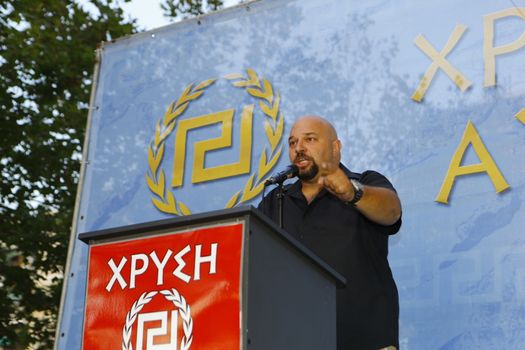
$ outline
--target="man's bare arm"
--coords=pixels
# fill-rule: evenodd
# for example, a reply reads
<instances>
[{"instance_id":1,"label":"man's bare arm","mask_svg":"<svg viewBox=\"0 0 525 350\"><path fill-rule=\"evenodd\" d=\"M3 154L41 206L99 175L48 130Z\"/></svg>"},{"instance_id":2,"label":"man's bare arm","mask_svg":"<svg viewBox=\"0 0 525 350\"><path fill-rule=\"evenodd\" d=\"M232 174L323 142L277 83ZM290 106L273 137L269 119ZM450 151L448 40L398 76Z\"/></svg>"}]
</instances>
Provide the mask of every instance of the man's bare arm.
<instances>
[{"instance_id":1,"label":"man's bare arm","mask_svg":"<svg viewBox=\"0 0 525 350\"><path fill-rule=\"evenodd\" d=\"M389 189L364 185L363 194L361 198L354 206L365 216L372 221L385 226L391 225L398 221L401 215L401 206L400 201L396 193ZM343 201L348 202L352 200L355 195L355 191L354 187L342 169L323 165L322 170L323 176L320 176L319 183L332 193Z\"/></svg>"}]
</instances>

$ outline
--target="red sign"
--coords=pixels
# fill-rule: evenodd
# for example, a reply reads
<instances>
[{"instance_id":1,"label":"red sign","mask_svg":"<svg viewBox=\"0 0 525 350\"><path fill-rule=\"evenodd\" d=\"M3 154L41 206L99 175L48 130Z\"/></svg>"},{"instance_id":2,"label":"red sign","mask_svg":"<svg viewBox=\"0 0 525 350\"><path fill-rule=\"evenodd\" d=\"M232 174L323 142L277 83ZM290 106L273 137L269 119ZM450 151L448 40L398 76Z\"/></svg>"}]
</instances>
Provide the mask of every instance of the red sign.
<instances>
[{"instance_id":1,"label":"red sign","mask_svg":"<svg viewBox=\"0 0 525 350\"><path fill-rule=\"evenodd\" d=\"M241 337L241 313L240 285L243 224L229 224L218 226L139 239L90 246L88 284L83 339L83 349L162 350L215 349L240 349Z\"/></svg>"}]
</instances>

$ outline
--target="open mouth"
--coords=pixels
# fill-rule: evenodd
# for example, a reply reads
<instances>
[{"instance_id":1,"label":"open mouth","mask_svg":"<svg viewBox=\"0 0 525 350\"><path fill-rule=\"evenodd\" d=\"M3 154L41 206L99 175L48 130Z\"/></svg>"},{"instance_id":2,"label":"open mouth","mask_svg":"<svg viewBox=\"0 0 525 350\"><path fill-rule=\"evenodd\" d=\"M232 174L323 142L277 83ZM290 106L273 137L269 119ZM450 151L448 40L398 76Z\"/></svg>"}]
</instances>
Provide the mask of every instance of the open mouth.
<instances>
[{"instance_id":1,"label":"open mouth","mask_svg":"<svg viewBox=\"0 0 525 350\"><path fill-rule=\"evenodd\" d=\"M308 157L304 156L299 156L295 158L294 163L296 165L300 168L303 168L309 165L311 161L312 160Z\"/></svg>"}]
</instances>

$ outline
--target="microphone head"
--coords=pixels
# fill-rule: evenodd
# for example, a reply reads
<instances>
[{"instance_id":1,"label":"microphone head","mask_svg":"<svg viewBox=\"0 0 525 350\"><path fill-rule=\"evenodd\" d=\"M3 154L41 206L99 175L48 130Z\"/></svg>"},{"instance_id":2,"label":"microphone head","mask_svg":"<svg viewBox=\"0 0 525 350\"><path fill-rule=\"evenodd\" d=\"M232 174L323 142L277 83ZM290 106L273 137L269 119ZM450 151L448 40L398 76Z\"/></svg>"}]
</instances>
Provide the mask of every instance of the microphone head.
<instances>
[{"instance_id":1,"label":"microphone head","mask_svg":"<svg viewBox=\"0 0 525 350\"><path fill-rule=\"evenodd\" d=\"M289 178L297 177L299 174L299 168L294 164L292 164L289 166L290 172Z\"/></svg>"}]
</instances>

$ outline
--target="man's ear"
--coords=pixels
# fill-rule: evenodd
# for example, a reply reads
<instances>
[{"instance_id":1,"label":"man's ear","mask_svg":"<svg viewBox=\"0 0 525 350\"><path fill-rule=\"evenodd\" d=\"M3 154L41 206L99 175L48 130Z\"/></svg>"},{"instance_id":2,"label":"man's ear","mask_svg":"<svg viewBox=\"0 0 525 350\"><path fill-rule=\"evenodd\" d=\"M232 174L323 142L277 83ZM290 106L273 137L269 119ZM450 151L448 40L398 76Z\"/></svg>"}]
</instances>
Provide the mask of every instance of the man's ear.
<instances>
[{"instance_id":1,"label":"man's ear","mask_svg":"<svg viewBox=\"0 0 525 350\"><path fill-rule=\"evenodd\" d=\"M337 139L333 141L333 146L332 144L333 150L333 155L334 159L338 162L340 162L341 158L341 149L342 145L340 140L338 139Z\"/></svg>"}]
</instances>

